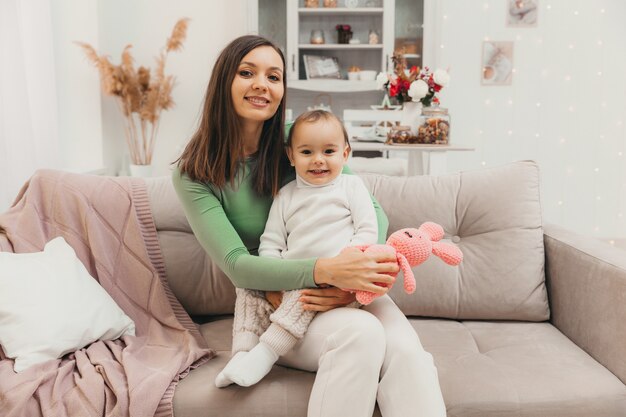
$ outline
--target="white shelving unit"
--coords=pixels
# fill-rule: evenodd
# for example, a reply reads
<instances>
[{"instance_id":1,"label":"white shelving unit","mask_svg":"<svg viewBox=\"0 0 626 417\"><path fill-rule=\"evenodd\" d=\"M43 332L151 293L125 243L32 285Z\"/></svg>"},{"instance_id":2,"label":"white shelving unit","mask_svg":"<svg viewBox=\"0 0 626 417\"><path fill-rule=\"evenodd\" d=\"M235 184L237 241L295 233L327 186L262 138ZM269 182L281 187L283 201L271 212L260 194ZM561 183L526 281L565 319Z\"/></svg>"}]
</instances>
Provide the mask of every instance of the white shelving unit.
<instances>
[{"instance_id":1,"label":"white shelving unit","mask_svg":"<svg viewBox=\"0 0 626 417\"><path fill-rule=\"evenodd\" d=\"M369 49L383 49L384 46L381 44L345 44L328 43L324 44L299 44L298 47L300 49L307 49L332 50L346 50Z\"/></svg>"},{"instance_id":2,"label":"white shelving unit","mask_svg":"<svg viewBox=\"0 0 626 417\"><path fill-rule=\"evenodd\" d=\"M390 71L390 58L399 41L420 39L417 51L407 58L422 60L420 53L423 46L424 63L427 59L430 66L436 65L435 36L433 30L437 25L437 0L377 0L377 7L364 7L369 1L359 0L359 8L346 8L344 0L338 1L340 7L332 8L321 7L311 8L304 7L304 0L247 0L249 33L259 33L275 41L284 51L287 68L288 85L290 89L336 93L376 91L376 83L368 81L354 81L331 79L320 79L306 80L302 55L312 55L336 57L345 78L348 67L357 66L363 70ZM336 24L349 24L353 32L353 39L359 39L360 44L338 44ZM312 30L323 30L325 44L310 44ZM379 44L369 45L368 40L369 30L376 30L379 36ZM424 23L423 30L409 24L411 19ZM430 34L426 35L427 21L432 22L429 27Z\"/></svg>"},{"instance_id":3,"label":"white shelving unit","mask_svg":"<svg viewBox=\"0 0 626 417\"><path fill-rule=\"evenodd\" d=\"M317 79L315 80L288 80L288 88L309 91L346 93L351 92L363 92L376 90L376 81L356 81L327 79Z\"/></svg>"},{"instance_id":4,"label":"white shelving unit","mask_svg":"<svg viewBox=\"0 0 626 417\"><path fill-rule=\"evenodd\" d=\"M356 81L325 79L306 80L302 55L317 55L337 58L343 77L350 66L357 66L363 70L373 70L379 72L385 68L393 50L394 33L393 29L395 0L382 0L382 7L365 7L349 8L345 7L329 8L304 8L302 0L287 0L287 40L288 84L290 88L309 91L348 92L376 91L376 83L372 81ZM360 44L338 44L336 24L349 24L353 33L353 39L359 39ZM310 38L312 30L322 30L325 38L325 44L310 44ZM379 44L368 44L370 30L375 30L379 36Z\"/></svg>"},{"instance_id":5,"label":"white shelving unit","mask_svg":"<svg viewBox=\"0 0 626 417\"><path fill-rule=\"evenodd\" d=\"M342 14L363 15L371 15L378 14L382 15L384 12L384 7L371 7L349 8L344 7L330 8L307 8L299 7L297 12L303 15L338 15Z\"/></svg>"}]
</instances>

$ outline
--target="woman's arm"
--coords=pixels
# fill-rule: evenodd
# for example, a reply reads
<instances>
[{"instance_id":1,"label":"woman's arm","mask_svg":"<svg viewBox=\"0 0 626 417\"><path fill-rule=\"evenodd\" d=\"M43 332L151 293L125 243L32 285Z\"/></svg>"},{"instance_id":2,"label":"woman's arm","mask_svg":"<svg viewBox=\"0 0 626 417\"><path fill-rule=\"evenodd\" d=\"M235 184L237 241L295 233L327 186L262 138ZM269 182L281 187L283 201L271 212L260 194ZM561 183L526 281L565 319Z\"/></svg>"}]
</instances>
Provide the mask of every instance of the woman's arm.
<instances>
[{"instance_id":1,"label":"woman's arm","mask_svg":"<svg viewBox=\"0 0 626 417\"><path fill-rule=\"evenodd\" d=\"M260 257L251 255L228 219L220 202L208 186L191 180L185 175L180 175L179 170L174 170L172 177L173 183L190 225L197 239L208 255L231 280L236 287L263 290L287 290L314 287L313 272L316 259L296 260L286 260ZM254 211L254 206L249 208Z\"/></svg>"},{"instance_id":2,"label":"woman's arm","mask_svg":"<svg viewBox=\"0 0 626 417\"><path fill-rule=\"evenodd\" d=\"M398 271L395 258L385 254L365 254L358 252L343 253L332 258L293 260L266 258L251 255L228 219L219 200L207 185L195 182L175 170L172 176L173 183L191 227L196 237L209 256L231 280L236 287L269 291L299 289L325 284L357 290L369 291L378 294L385 294L387 289L374 284L378 282L391 284L395 279L384 273Z\"/></svg>"}]
</instances>

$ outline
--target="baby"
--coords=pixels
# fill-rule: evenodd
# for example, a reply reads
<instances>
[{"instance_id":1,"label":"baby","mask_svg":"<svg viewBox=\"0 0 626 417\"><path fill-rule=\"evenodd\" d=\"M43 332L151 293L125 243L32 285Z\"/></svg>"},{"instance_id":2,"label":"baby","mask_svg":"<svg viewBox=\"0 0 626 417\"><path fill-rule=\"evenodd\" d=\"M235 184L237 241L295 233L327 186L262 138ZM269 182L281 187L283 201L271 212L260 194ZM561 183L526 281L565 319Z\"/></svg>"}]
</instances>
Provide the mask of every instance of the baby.
<instances>
[{"instance_id":1,"label":"baby","mask_svg":"<svg viewBox=\"0 0 626 417\"><path fill-rule=\"evenodd\" d=\"M347 133L340 120L331 113L319 109L301 114L292 125L287 142L287 152L291 165L295 167L296 179L283 187L273 202L263 235L260 240L259 255L292 259L335 256L344 248L351 246L376 244L378 236L377 219L369 193L360 178L354 175L343 175L342 170L350 151ZM289 352L303 336L316 313L304 310L300 301L301 290L284 291L280 306L275 310L266 299L264 291L260 291L236 288L237 296L233 329L233 356L225 368L216 378L216 385L221 388L233 383L242 386L249 386L257 383L268 373L279 357Z\"/></svg>"}]
</instances>

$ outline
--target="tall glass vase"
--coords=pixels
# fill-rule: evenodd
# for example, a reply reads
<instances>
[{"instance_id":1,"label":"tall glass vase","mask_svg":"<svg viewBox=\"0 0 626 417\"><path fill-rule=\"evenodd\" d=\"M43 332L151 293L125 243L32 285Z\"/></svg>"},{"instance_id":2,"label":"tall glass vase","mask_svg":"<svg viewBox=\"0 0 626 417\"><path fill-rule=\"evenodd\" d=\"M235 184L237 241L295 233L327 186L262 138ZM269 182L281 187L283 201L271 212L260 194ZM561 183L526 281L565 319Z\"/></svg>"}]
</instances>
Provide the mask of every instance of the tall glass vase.
<instances>
[{"instance_id":1,"label":"tall glass vase","mask_svg":"<svg viewBox=\"0 0 626 417\"><path fill-rule=\"evenodd\" d=\"M416 135L420 121L420 119L422 108L422 103L413 101L407 101L403 103L402 112L400 123L403 126L408 126L412 135Z\"/></svg>"}]
</instances>

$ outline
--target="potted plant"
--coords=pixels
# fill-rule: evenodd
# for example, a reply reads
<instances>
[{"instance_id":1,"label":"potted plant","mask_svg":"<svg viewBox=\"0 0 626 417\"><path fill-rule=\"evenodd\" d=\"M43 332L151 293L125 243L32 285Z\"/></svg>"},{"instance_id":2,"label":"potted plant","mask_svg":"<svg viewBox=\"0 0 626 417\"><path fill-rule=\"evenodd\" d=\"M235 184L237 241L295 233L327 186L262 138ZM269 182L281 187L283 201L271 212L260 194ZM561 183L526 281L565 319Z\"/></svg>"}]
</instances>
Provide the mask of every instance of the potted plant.
<instances>
[{"instance_id":1,"label":"potted plant","mask_svg":"<svg viewBox=\"0 0 626 417\"><path fill-rule=\"evenodd\" d=\"M132 45L127 45L122 52L120 64L116 65L112 63L107 55L99 55L93 47L87 43L77 42L84 52L88 59L99 71L102 91L107 95L113 96L125 120L125 134L131 160L131 175L146 176L150 175L152 159L162 110L168 110L175 105L171 95L175 82L175 76L165 74L165 65L170 52L181 50L185 39L189 19L183 18L176 23L171 35L167 40L156 59L156 67L153 71L148 67L140 66L136 68L130 50Z\"/></svg>"}]
</instances>

